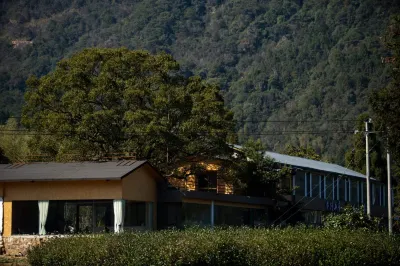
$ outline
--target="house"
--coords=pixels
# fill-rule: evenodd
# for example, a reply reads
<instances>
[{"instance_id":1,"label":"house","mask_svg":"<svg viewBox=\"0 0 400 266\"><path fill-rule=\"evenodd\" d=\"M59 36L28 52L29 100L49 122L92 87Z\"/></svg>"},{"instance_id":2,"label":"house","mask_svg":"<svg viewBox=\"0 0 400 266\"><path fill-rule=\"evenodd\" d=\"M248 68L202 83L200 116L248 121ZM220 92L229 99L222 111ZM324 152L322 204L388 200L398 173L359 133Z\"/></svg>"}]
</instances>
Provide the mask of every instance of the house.
<instances>
[{"instance_id":1,"label":"house","mask_svg":"<svg viewBox=\"0 0 400 266\"><path fill-rule=\"evenodd\" d=\"M130 161L89 162L6 164L0 165L0 196L1 232L5 250L9 254L18 253L21 246L25 247L43 240L49 236L81 233L119 232L133 230L153 230L158 228L179 227L192 224L207 225L221 224L238 225L245 224L252 225L261 223L265 216L266 206L274 206L274 201L264 198L250 198L242 196L229 195L229 185L219 185L220 190L205 190L197 183L192 190L184 191L171 187L155 168L146 161ZM211 176L215 169L210 169Z\"/></svg>"},{"instance_id":2,"label":"house","mask_svg":"<svg viewBox=\"0 0 400 266\"><path fill-rule=\"evenodd\" d=\"M293 169L289 186L293 193L285 199L281 198L256 197L236 194L232 185L218 178L216 173L220 167L218 161L203 161L205 172L198 176L190 175L184 180L171 177L165 178L147 161L124 160L120 161L94 162L7 164L0 165L0 230L6 252L12 254L32 244L52 236L79 233L117 232L135 230L150 230L170 228L183 228L190 225L209 226L266 226L282 217L278 210L283 207L291 214L301 213L300 221L308 223L320 223L322 212L338 212L345 204L360 205L365 204L365 176L341 166L302 158L268 152L264 154L274 159L277 166L287 165ZM386 218L385 185L372 179L373 202L372 215Z\"/></svg>"},{"instance_id":3,"label":"house","mask_svg":"<svg viewBox=\"0 0 400 266\"><path fill-rule=\"evenodd\" d=\"M290 183L294 203L300 207L304 218L304 222L314 224L321 223L321 217L323 212L339 212L341 208L348 204L357 207L366 206L366 179L365 175L339 165L308 159L271 152L265 152L265 156L272 158L279 166L285 165L291 167L293 171L292 179ZM387 218L386 198L386 185L371 177L371 215L376 217Z\"/></svg>"},{"instance_id":4,"label":"house","mask_svg":"<svg viewBox=\"0 0 400 266\"><path fill-rule=\"evenodd\" d=\"M119 232L125 230L136 230L155 229L157 216L157 188L159 183L164 181L161 175L146 161L122 161L114 162L54 163L7 164L0 165L0 188L2 223L1 231L5 248L7 253L12 253L14 243L38 241L26 235L35 235L39 237L44 235L67 234L82 232L90 233L103 232Z\"/></svg>"}]
</instances>

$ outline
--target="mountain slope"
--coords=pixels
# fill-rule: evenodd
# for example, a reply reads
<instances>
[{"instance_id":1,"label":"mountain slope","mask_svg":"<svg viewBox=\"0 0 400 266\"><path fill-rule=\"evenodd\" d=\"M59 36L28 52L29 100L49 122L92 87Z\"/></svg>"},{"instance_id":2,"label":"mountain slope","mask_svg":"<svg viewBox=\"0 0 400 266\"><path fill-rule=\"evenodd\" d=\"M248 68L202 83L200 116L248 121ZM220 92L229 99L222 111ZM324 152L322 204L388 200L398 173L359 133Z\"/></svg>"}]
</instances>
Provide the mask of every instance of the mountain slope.
<instances>
[{"instance_id":1,"label":"mountain slope","mask_svg":"<svg viewBox=\"0 0 400 266\"><path fill-rule=\"evenodd\" d=\"M362 112L368 111L368 97L370 92L388 83L388 72L380 58L386 55L379 38L387 26L390 15L400 11L399 1L345 0L299 0L295 1L219 0L202 1L198 0L141 0L130 1L38 0L33 1L3 1L0 5L0 117L18 113L21 105L25 78L31 74L42 76L52 70L58 60L86 47L98 46L105 47L125 46L132 49L146 49L153 52L168 51L182 64L182 71L188 74L197 74L219 84L224 93L227 105L234 111L238 124L239 139L243 141L250 136L262 139L268 148L281 151L286 143L312 146L327 159L344 162L344 152L351 137L347 131L353 127L353 121L333 122L328 120L354 119ZM340 131L347 134L328 132L322 135L310 134L310 132ZM291 131L284 135L272 133L284 131Z\"/></svg>"}]
</instances>

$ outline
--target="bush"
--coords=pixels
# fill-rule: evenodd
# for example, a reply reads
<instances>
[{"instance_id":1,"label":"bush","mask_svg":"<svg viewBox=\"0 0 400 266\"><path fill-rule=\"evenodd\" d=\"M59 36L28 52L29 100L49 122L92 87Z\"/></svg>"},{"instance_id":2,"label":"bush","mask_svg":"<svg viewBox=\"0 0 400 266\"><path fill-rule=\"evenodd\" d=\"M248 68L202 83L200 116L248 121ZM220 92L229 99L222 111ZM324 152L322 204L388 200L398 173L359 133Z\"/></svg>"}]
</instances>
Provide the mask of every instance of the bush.
<instances>
[{"instance_id":1,"label":"bush","mask_svg":"<svg viewBox=\"0 0 400 266\"><path fill-rule=\"evenodd\" d=\"M373 217L369 218L365 211L363 206L358 208L354 208L348 205L343 208L342 212L338 213L330 213L324 217L324 227L328 228L345 229L360 229L374 231L380 231L383 229L382 224L382 219L377 217Z\"/></svg>"},{"instance_id":2,"label":"bush","mask_svg":"<svg viewBox=\"0 0 400 266\"><path fill-rule=\"evenodd\" d=\"M29 263L33 266L38 265L233 265L377 265L400 265L400 239L381 233L373 233L360 230L313 229L301 228L271 229L252 229L246 228L234 229L230 228L225 230L193 229L182 231L164 231L144 233L129 233L117 235L109 235L72 237L52 239L39 246L33 248L28 254Z\"/></svg>"}]
</instances>

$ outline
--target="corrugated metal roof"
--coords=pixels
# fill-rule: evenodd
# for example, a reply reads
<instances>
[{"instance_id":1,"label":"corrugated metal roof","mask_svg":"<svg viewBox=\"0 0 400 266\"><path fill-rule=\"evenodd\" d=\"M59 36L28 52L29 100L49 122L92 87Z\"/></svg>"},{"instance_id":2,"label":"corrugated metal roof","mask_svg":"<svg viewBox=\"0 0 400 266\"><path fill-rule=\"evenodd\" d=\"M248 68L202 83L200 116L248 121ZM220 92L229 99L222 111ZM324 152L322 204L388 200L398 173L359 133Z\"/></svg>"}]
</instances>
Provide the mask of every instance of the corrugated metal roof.
<instances>
[{"instance_id":1,"label":"corrugated metal roof","mask_svg":"<svg viewBox=\"0 0 400 266\"><path fill-rule=\"evenodd\" d=\"M366 176L360 173L344 167L336 164L328 163L309 159L281 154L274 152L267 151L263 155L270 157L278 163L289 165L296 167L303 168L312 169L325 172L337 173L337 174L356 177L361 178L366 178ZM233 145L234 148L241 150L243 146L237 145ZM374 181L376 179L370 178Z\"/></svg>"},{"instance_id":2,"label":"corrugated metal roof","mask_svg":"<svg viewBox=\"0 0 400 266\"><path fill-rule=\"evenodd\" d=\"M42 163L12 164L0 164L0 181L36 181L59 180L113 180L120 179L148 162L144 160L140 161L133 161L129 161L107 162L80 162L58 163L54 162Z\"/></svg>"},{"instance_id":3,"label":"corrugated metal roof","mask_svg":"<svg viewBox=\"0 0 400 266\"><path fill-rule=\"evenodd\" d=\"M365 178L365 175L339 165L308 159L303 158L299 157L291 156L267 151L269 152L265 152L265 155L270 157L276 161L276 162L297 167L301 167L311 169L327 172L336 173L342 175L357 177L361 178Z\"/></svg>"}]
</instances>

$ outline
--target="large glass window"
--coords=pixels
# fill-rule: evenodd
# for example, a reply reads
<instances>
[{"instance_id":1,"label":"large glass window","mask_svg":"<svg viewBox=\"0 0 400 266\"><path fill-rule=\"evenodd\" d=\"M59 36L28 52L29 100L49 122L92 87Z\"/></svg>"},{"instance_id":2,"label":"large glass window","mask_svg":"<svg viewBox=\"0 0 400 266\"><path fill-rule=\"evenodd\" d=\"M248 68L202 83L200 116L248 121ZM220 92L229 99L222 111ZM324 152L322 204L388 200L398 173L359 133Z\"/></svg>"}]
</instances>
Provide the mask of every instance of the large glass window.
<instances>
[{"instance_id":1,"label":"large glass window","mask_svg":"<svg viewBox=\"0 0 400 266\"><path fill-rule=\"evenodd\" d=\"M366 182L361 182L362 186L361 184L362 188L362 204L365 205L366 205L367 192L366 191L367 189Z\"/></svg>"},{"instance_id":2,"label":"large glass window","mask_svg":"<svg viewBox=\"0 0 400 266\"><path fill-rule=\"evenodd\" d=\"M296 185L296 192L294 193L300 197L306 196L305 195L305 177L304 172L297 171L295 179Z\"/></svg>"},{"instance_id":3,"label":"large glass window","mask_svg":"<svg viewBox=\"0 0 400 266\"><path fill-rule=\"evenodd\" d=\"M380 185L377 183L373 183L372 186L372 190L371 188L372 194L372 204L375 206L379 206L379 201Z\"/></svg>"},{"instance_id":4,"label":"large glass window","mask_svg":"<svg viewBox=\"0 0 400 266\"><path fill-rule=\"evenodd\" d=\"M319 186L320 188L319 181L320 183L319 176L316 174L312 174L312 196L315 197L319 197Z\"/></svg>"},{"instance_id":5,"label":"large glass window","mask_svg":"<svg viewBox=\"0 0 400 266\"><path fill-rule=\"evenodd\" d=\"M248 226L252 227L254 226L258 227L262 227L266 225L267 221L267 215L264 209L259 209L245 208L229 206L216 205L214 211L215 209L215 225L224 226Z\"/></svg>"},{"instance_id":6,"label":"large glass window","mask_svg":"<svg viewBox=\"0 0 400 266\"><path fill-rule=\"evenodd\" d=\"M126 201L125 210L125 214L124 227L145 227L146 225L146 203L144 202Z\"/></svg>"},{"instance_id":7,"label":"large glass window","mask_svg":"<svg viewBox=\"0 0 400 266\"><path fill-rule=\"evenodd\" d=\"M346 186L346 184L347 180L343 178L339 178L339 188L338 186L339 192L339 196L338 200L344 201L348 198L345 197L346 190L345 192Z\"/></svg>"},{"instance_id":8,"label":"large glass window","mask_svg":"<svg viewBox=\"0 0 400 266\"><path fill-rule=\"evenodd\" d=\"M113 203L111 200L107 200L103 201L99 200L100 201L50 201L49 206L48 215L46 223L46 230L48 234L54 234L85 233L112 232L114 220Z\"/></svg>"},{"instance_id":9,"label":"large glass window","mask_svg":"<svg viewBox=\"0 0 400 266\"><path fill-rule=\"evenodd\" d=\"M312 181L312 174L308 172L306 172L305 175L305 184L306 196L308 197L312 197L313 195L314 194L312 190L313 186Z\"/></svg>"},{"instance_id":10,"label":"large glass window","mask_svg":"<svg viewBox=\"0 0 400 266\"><path fill-rule=\"evenodd\" d=\"M384 192L386 192L385 188L386 188L384 184L383 183L380 187L380 205L382 206L386 206L386 200L385 202L386 196L385 197L386 193Z\"/></svg>"},{"instance_id":11,"label":"large glass window","mask_svg":"<svg viewBox=\"0 0 400 266\"><path fill-rule=\"evenodd\" d=\"M317 225L321 224L321 219L322 215L321 211L310 211L302 213L303 215L304 221L306 224L310 224Z\"/></svg>"},{"instance_id":12,"label":"large glass window","mask_svg":"<svg viewBox=\"0 0 400 266\"><path fill-rule=\"evenodd\" d=\"M358 203L358 185L357 181L353 180L351 180L351 203L356 204Z\"/></svg>"},{"instance_id":13,"label":"large glass window","mask_svg":"<svg viewBox=\"0 0 400 266\"><path fill-rule=\"evenodd\" d=\"M12 234L39 234L39 214L38 201L12 201Z\"/></svg>"},{"instance_id":14,"label":"large glass window","mask_svg":"<svg viewBox=\"0 0 400 266\"><path fill-rule=\"evenodd\" d=\"M183 214L183 225L186 226L210 226L211 224L211 205L209 204L186 203L185 203L182 204Z\"/></svg>"},{"instance_id":15,"label":"large glass window","mask_svg":"<svg viewBox=\"0 0 400 266\"><path fill-rule=\"evenodd\" d=\"M326 178L326 196L325 198L329 200L332 200L333 198L333 182L332 177L328 176Z\"/></svg>"},{"instance_id":16,"label":"large glass window","mask_svg":"<svg viewBox=\"0 0 400 266\"><path fill-rule=\"evenodd\" d=\"M325 177L321 175L320 178L320 197L321 199L325 199L326 197L326 190L325 192L326 184L326 177Z\"/></svg>"}]
</instances>

